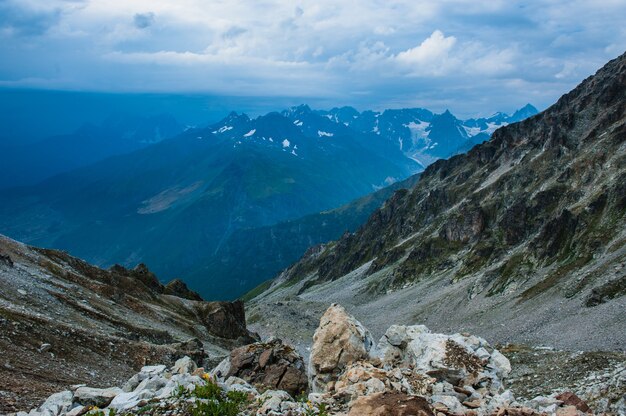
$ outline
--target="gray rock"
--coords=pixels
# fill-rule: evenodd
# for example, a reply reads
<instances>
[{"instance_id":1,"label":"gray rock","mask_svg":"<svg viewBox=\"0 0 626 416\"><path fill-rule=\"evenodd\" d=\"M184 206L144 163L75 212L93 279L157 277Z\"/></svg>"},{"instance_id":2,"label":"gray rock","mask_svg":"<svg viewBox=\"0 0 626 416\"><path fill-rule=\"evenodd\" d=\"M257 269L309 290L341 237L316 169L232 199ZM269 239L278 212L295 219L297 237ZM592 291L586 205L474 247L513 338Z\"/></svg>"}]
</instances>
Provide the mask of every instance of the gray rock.
<instances>
[{"instance_id":1,"label":"gray rock","mask_svg":"<svg viewBox=\"0 0 626 416\"><path fill-rule=\"evenodd\" d=\"M86 406L96 406L102 408L108 406L115 397L121 393L123 393L122 389L116 387L104 389L85 387L79 387L74 394L74 402Z\"/></svg>"},{"instance_id":2,"label":"gray rock","mask_svg":"<svg viewBox=\"0 0 626 416\"><path fill-rule=\"evenodd\" d=\"M163 377L159 376L155 376L153 377L147 378L140 382L138 386L134 390L134 392L138 392L147 391L154 393L156 396L156 392L168 384L168 380Z\"/></svg>"},{"instance_id":3,"label":"gray rock","mask_svg":"<svg viewBox=\"0 0 626 416\"><path fill-rule=\"evenodd\" d=\"M191 373L197 369L196 364L190 357L186 356L176 361L171 371L175 374Z\"/></svg>"},{"instance_id":4,"label":"gray rock","mask_svg":"<svg viewBox=\"0 0 626 416\"><path fill-rule=\"evenodd\" d=\"M288 402L293 402L293 400L289 394L283 391L277 390L269 390L259 396L258 400L263 404L259 410L258 409L257 415L269 415L273 412L276 414L281 414L282 408Z\"/></svg>"},{"instance_id":5,"label":"gray rock","mask_svg":"<svg viewBox=\"0 0 626 416\"><path fill-rule=\"evenodd\" d=\"M433 405L438 403L443 405L447 407L450 412L458 414L464 414L466 409L457 398L453 396L443 395L434 395L430 397L430 401Z\"/></svg>"},{"instance_id":6,"label":"gray rock","mask_svg":"<svg viewBox=\"0 0 626 416\"><path fill-rule=\"evenodd\" d=\"M212 371L211 369L210 375L215 378L223 380L230 371L231 367L230 361L230 357L225 357Z\"/></svg>"},{"instance_id":7,"label":"gray rock","mask_svg":"<svg viewBox=\"0 0 626 416\"><path fill-rule=\"evenodd\" d=\"M48 343L44 343L39 347L38 351L39 353L43 353L50 350L52 346Z\"/></svg>"},{"instance_id":8,"label":"gray rock","mask_svg":"<svg viewBox=\"0 0 626 416\"><path fill-rule=\"evenodd\" d=\"M73 393L70 391L61 391L63 392L56 393L48 397L45 401L37 410L38 412L43 413L48 412L53 415L56 416L66 411L71 408L73 400Z\"/></svg>"},{"instance_id":9,"label":"gray rock","mask_svg":"<svg viewBox=\"0 0 626 416\"><path fill-rule=\"evenodd\" d=\"M76 416L84 414L86 410L84 406L78 405L80 406L75 407L66 413L65 416Z\"/></svg>"},{"instance_id":10,"label":"gray rock","mask_svg":"<svg viewBox=\"0 0 626 416\"><path fill-rule=\"evenodd\" d=\"M142 399L138 392L124 392L119 394L113 399L109 405L109 408L111 408L121 412L127 411L137 406Z\"/></svg>"}]
</instances>

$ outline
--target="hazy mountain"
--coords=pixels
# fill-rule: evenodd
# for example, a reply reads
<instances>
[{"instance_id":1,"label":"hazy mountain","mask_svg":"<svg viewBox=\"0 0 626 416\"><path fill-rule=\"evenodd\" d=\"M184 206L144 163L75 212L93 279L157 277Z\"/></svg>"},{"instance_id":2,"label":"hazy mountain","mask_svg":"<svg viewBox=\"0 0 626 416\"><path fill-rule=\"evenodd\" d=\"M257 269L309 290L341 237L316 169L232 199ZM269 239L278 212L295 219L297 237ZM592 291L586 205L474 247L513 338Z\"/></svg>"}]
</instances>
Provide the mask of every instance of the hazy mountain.
<instances>
[{"instance_id":1,"label":"hazy mountain","mask_svg":"<svg viewBox=\"0 0 626 416\"><path fill-rule=\"evenodd\" d=\"M271 320L273 331L289 338L303 335L290 330L293 320L306 321L307 317L298 311L325 307L330 301L347 305L375 331L382 331L391 323L422 323L435 330L480 332L499 342L521 342L579 349L624 348L623 315L626 303L626 68L626 54L610 62L544 112L526 120L497 130L489 141L476 146L466 154L438 161L426 169L413 189L397 191L359 230L309 252L299 261L283 272L266 291L257 297L251 311L262 326ZM457 125L449 115L445 115L447 128ZM289 307L277 309L274 305L288 299Z\"/></svg>"},{"instance_id":2,"label":"hazy mountain","mask_svg":"<svg viewBox=\"0 0 626 416\"><path fill-rule=\"evenodd\" d=\"M23 144L0 142L0 188L31 185L57 174L85 166L112 156L130 152L179 134L185 129L172 116L165 114L147 117L134 117L123 115L110 116L101 124L85 124L71 134L53 136L33 143L29 142Z\"/></svg>"},{"instance_id":3,"label":"hazy mountain","mask_svg":"<svg viewBox=\"0 0 626 416\"><path fill-rule=\"evenodd\" d=\"M376 146L366 143L374 138L347 131L332 137L307 137L291 119L274 112L252 120L247 115L233 114L205 129L191 129L179 136L128 154L108 159L87 167L52 178L36 186L3 191L0 195L0 226L7 234L31 243L63 249L101 265L146 263L164 278L185 277L201 268L236 230L265 226L334 208L408 176L420 167L392 146ZM228 278L208 272L192 279L192 286L208 298L236 297L242 289L235 285L212 286L205 284ZM248 280L251 288L260 281L253 278Z\"/></svg>"},{"instance_id":4,"label":"hazy mountain","mask_svg":"<svg viewBox=\"0 0 626 416\"><path fill-rule=\"evenodd\" d=\"M313 214L332 209L404 179L438 158L446 158L490 137L487 131L505 120L481 122L486 127L470 131L448 111L438 115L422 108L360 113L349 107L320 112L303 105L253 118L234 112L208 128L193 128L170 140L159 141L166 135L182 128L170 118L113 118L99 126L86 126L73 134L48 140L12 159L30 158L32 162L16 164L29 174L42 174L99 159L114 151L122 153L145 146L142 150L105 160L50 179L38 185L1 192L0 232L33 244L61 248L104 267L118 262L128 266L143 261L165 278L181 277L208 298L234 298L265 280L298 258L309 246L333 239L359 226L388 195L389 190L368 197L367 202L358 201L351 207L318 215ZM253 244L260 244L263 250L253 250Z\"/></svg>"}]
</instances>

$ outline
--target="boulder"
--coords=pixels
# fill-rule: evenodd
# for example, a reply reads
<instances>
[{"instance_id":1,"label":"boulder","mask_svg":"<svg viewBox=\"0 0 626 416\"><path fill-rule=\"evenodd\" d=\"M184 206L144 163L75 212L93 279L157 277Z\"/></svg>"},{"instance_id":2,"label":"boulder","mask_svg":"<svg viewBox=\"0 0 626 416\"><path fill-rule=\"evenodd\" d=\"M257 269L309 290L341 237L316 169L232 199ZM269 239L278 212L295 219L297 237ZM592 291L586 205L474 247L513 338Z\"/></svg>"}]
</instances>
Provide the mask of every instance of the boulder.
<instances>
[{"instance_id":1,"label":"boulder","mask_svg":"<svg viewBox=\"0 0 626 416\"><path fill-rule=\"evenodd\" d=\"M58 393L53 394L47 398L43 404L37 409L37 411L44 414L49 413L49 414L58 415L67 411L72 407L73 399L73 393L70 391L63 391Z\"/></svg>"},{"instance_id":2,"label":"boulder","mask_svg":"<svg viewBox=\"0 0 626 416\"><path fill-rule=\"evenodd\" d=\"M591 410L587 403L581 399L575 394L572 392L563 392L555 397L557 400L562 401L562 406L574 406L576 409L586 413Z\"/></svg>"},{"instance_id":3,"label":"boulder","mask_svg":"<svg viewBox=\"0 0 626 416\"><path fill-rule=\"evenodd\" d=\"M394 325L388 329L377 345L377 352L384 366L392 367L397 366L411 367L435 378L441 382L446 382L456 386L486 387L493 394L499 394L503 389L502 381L511 372L511 366L507 358L488 344L484 339L475 336L458 334L450 335L432 333L423 325L408 326Z\"/></svg>"},{"instance_id":4,"label":"boulder","mask_svg":"<svg viewBox=\"0 0 626 416\"><path fill-rule=\"evenodd\" d=\"M145 366L141 368L140 372L131 377L124 385L122 388L122 392L131 392L135 390L144 380L154 377L163 375L166 371L167 367L164 365L155 365L151 366Z\"/></svg>"},{"instance_id":5,"label":"boulder","mask_svg":"<svg viewBox=\"0 0 626 416\"><path fill-rule=\"evenodd\" d=\"M284 391L278 390L269 390L259 396L258 401L262 404L257 413L257 415L282 415L286 411L294 408L295 403L290 395Z\"/></svg>"},{"instance_id":6,"label":"boulder","mask_svg":"<svg viewBox=\"0 0 626 416\"><path fill-rule=\"evenodd\" d=\"M260 390L273 389L282 390L294 396L308 391L308 381L304 362L301 356L290 346L283 344L281 340L275 340L269 343L257 343L244 346L231 351L228 362L223 362L211 373L219 378L226 379L236 376Z\"/></svg>"},{"instance_id":7,"label":"boulder","mask_svg":"<svg viewBox=\"0 0 626 416\"><path fill-rule=\"evenodd\" d=\"M350 409L348 416L434 416L433 410L429 404L424 398L417 396L413 396L402 393L390 392L382 392L360 397L356 400Z\"/></svg>"},{"instance_id":8,"label":"boulder","mask_svg":"<svg viewBox=\"0 0 626 416\"><path fill-rule=\"evenodd\" d=\"M172 374L189 374L194 372L197 368L196 364L190 357L186 356L178 360L177 360L171 370Z\"/></svg>"},{"instance_id":9,"label":"boulder","mask_svg":"<svg viewBox=\"0 0 626 416\"><path fill-rule=\"evenodd\" d=\"M398 368L388 369L378 368L367 362L357 362L347 367L334 384L331 389L329 388L328 393L332 394L333 399L345 404L353 401L360 396L370 395L374 393L387 391L392 392L412 394L424 394L428 391L434 379L414 371L408 368Z\"/></svg>"},{"instance_id":10,"label":"boulder","mask_svg":"<svg viewBox=\"0 0 626 416\"><path fill-rule=\"evenodd\" d=\"M234 302L196 302L194 306L202 323L211 334L228 339L237 339L241 338L253 341L252 336L246 327L245 314L243 302L238 300Z\"/></svg>"},{"instance_id":11,"label":"boulder","mask_svg":"<svg viewBox=\"0 0 626 416\"><path fill-rule=\"evenodd\" d=\"M79 387L74 394L74 402L84 406L95 406L101 408L108 406L115 397L121 393L123 393L122 389L116 387L112 388L103 389L87 387Z\"/></svg>"},{"instance_id":12,"label":"boulder","mask_svg":"<svg viewBox=\"0 0 626 416\"><path fill-rule=\"evenodd\" d=\"M355 362L371 358L371 352L373 344L371 334L356 319L347 313L343 307L337 304L333 304L329 307L321 318L320 323L314 334L309 363L309 371L312 378L312 386L314 390L325 391L338 377L347 366Z\"/></svg>"}]
</instances>

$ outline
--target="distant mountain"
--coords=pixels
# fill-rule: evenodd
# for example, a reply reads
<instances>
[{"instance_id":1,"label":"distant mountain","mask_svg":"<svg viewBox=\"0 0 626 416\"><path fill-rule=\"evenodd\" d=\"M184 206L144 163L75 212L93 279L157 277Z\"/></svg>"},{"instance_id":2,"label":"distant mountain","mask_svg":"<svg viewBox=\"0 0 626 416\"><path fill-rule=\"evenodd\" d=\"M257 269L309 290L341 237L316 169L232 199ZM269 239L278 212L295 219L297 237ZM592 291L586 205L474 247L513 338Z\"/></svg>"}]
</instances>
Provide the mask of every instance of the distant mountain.
<instances>
[{"instance_id":1,"label":"distant mountain","mask_svg":"<svg viewBox=\"0 0 626 416\"><path fill-rule=\"evenodd\" d=\"M336 135L307 137L294 120L275 112L253 119L245 115L233 113L209 128L191 129L178 136L128 154L111 158L81 169L52 178L36 186L0 192L0 228L9 235L36 244L63 249L99 265L148 263L159 275L167 278L188 276L199 270L204 273L188 282L206 298L233 298L268 276L246 278L249 287L242 288L236 284L210 285L205 282L219 282L229 277L202 268L237 230L267 226L334 208L411 175L420 167L396 148L383 142L373 135L369 136L342 129L333 130Z\"/></svg>"},{"instance_id":2,"label":"distant mountain","mask_svg":"<svg viewBox=\"0 0 626 416\"><path fill-rule=\"evenodd\" d=\"M144 123L110 120L98 129L85 128L63 141L57 138L53 143L93 143L94 153L111 147L100 146L107 141L100 131L108 131L118 150L144 146L151 141L156 143L134 152L111 158L47 180L39 185L0 192L0 231L29 243L63 249L99 265L146 263L160 275L167 278L181 277L206 298L234 298L269 278L303 253L309 246L336 238L346 231L353 231L380 205L391 190L384 190L346 208L321 214L409 177L439 158L445 158L464 150L473 140L489 138L486 131L497 124L482 123L487 127L469 133L463 123L447 111L439 116L423 109L388 110L381 113L366 111L361 113L351 108L317 111L303 105L253 118L234 112L209 127L190 129L171 139L159 141L162 137L154 126L168 125L165 120L149 120ZM87 152L87 148L79 146L70 151L80 154Z\"/></svg>"},{"instance_id":3,"label":"distant mountain","mask_svg":"<svg viewBox=\"0 0 626 416\"><path fill-rule=\"evenodd\" d=\"M149 117L134 117L122 115L111 116L99 125L87 124L69 134L50 137L40 141L18 145L0 142L0 188L31 185L57 174L85 166L112 156L130 152L179 134L185 129L172 116L165 114Z\"/></svg>"},{"instance_id":4,"label":"distant mountain","mask_svg":"<svg viewBox=\"0 0 626 416\"><path fill-rule=\"evenodd\" d=\"M335 108L329 111L318 111L319 114L340 125L344 125L362 133L376 134L397 146L406 156L416 161L424 168L438 159L445 158L469 150L472 146L484 142L498 128L524 119L536 114L538 109L528 104L510 116L504 113L497 113L488 118L470 119L464 121L456 118L447 110L441 114L437 115L426 109L415 108L411 109L386 110L382 112L365 111L361 113L351 107Z\"/></svg>"},{"instance_id":5,"label":"distant mountain","mask_svg":"<svg viewBox=\"0 0 626 416\"><path fill-rule=\"evenodd\" d=\"M255 298L249 310L260 328L271 327L273 332L293 336L308 336L304 331L293 331L293 322L306 320L306 314L297 311L318 310L335 301L347 306L374 331L381 333L390 323L421 324L445 332L479 332L499 342L528 343L571 349L623 349L625 344L626 276L626 54L612 61L542 113L520 122L498 129L490 140L461 155L430 164L412 189L398 191L357 230L308 253L282 273ZM448 113L431 119L429 134L458 130L459 124ZM470 128L483 129L510 122L512 118L499 113L487 120L474 120ZM535 110L527 106L516 114L519 118Z\"/></svg>"},{"instance_id":6,"label":"distant mountain","mask_svg":"<svg viewBox=\"0 0 626 416\"><path fill-rule=\"evenodd\" d=\"M299 258L309 249L315 246L338 238L346 232L353 232L361 226L376 209L397 190L409 188L418 180L419 175L415 175L403 181L398 182L337 208L296 219L264 227L239 229L233 232L215 252L211 253L197 263L197 268L185 275L186 281L203 288L208 294L220 290L232 293L244 293L259 284L266 281ZM206 276L228 276L228 279L211 281L207 281Z\"/></svg>"}]
</instances>

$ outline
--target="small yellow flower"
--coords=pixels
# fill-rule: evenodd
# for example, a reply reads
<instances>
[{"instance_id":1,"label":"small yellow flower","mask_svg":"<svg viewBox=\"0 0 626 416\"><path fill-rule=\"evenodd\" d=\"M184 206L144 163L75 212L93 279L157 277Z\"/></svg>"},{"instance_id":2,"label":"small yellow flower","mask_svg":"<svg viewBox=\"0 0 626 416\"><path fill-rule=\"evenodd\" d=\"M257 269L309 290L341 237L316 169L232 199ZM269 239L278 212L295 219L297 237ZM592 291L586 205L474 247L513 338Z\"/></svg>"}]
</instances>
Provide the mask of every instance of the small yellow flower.
<instances>
[{"instance_id":1,"label":"small yellow flower","mask_svg":"<svg viewBox=\"0 0 626 416\"><path fill-rule=\"evenodd\" d=\"M205 372L202 376L203 379L210 382L211 378L210 374L206 373Z\"/></svg>"}]
</instances>

